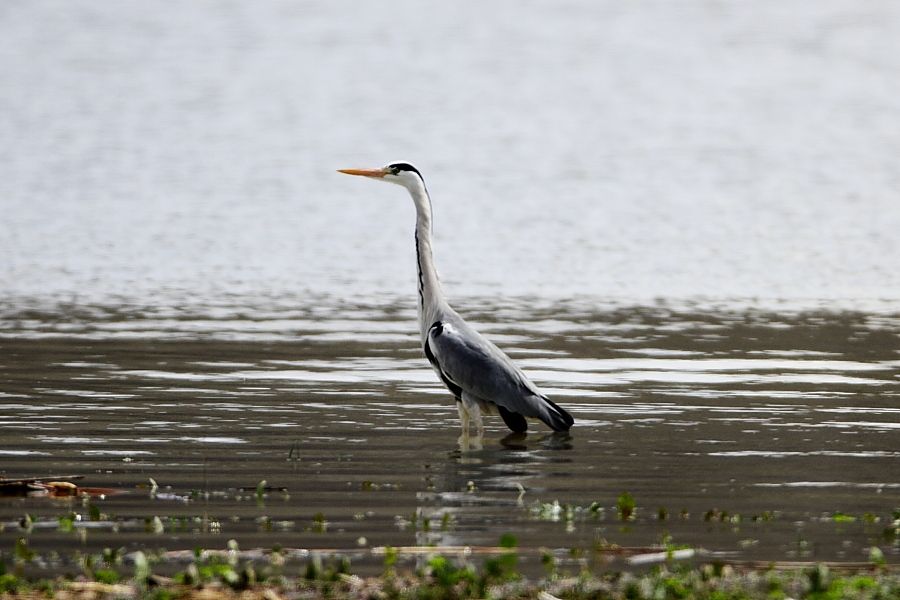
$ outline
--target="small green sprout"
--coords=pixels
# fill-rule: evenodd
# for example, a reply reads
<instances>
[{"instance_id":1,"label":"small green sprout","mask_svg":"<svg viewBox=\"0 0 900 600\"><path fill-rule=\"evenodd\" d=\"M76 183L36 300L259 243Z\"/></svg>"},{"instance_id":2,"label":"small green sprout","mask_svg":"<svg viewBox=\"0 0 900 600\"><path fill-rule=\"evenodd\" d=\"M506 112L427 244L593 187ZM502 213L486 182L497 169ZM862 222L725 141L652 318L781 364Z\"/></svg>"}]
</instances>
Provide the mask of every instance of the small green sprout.
<instances>
[{"instance_id":1,"label":"small green sprout","mask_svg":"<svg viewBox=\"0 0 900 600\"><path fill-rule=\"evenodd\" d=\"M636 509L636 503L634 498L628 491L624 491L617 499L617 510L620 520L625 521L630 520L634 520Z\"/></svg>"}]
</instances>

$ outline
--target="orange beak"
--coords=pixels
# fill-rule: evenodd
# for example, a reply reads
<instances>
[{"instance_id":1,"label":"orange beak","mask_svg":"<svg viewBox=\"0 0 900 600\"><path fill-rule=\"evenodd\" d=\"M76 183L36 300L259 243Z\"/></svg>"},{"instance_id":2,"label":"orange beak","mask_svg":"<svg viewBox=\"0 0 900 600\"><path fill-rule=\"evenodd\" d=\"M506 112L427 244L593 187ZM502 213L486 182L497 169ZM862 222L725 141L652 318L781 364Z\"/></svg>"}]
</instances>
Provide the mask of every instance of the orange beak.
<instances>
[{"instance_id":1,"label":"orange beak","mask_svg":"<svg viewBox=\"0 0 900 600\"><path fill-rule=\"evenodd\" d=\"M338 172L339 172L351 175L363 176L377 178L383 178L387 173L386 169L381 168L377 169L339 169Z\"/></svg>"}]
</instances>

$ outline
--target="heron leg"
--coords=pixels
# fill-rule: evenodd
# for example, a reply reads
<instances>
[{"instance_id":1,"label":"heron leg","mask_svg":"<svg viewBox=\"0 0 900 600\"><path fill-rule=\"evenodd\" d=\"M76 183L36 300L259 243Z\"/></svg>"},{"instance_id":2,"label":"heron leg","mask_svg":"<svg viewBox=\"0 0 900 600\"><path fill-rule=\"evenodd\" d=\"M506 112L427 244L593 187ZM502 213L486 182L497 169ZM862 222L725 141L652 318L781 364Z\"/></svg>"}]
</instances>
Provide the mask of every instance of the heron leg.
<instances>
[{"instance_id":1,"label":"heron leg","mask_svg":"<svg viewBox=\"0 0 900 600\"><path fill-rule=\"evenodd\" d=\"M476 431L476 436L480 441L484 434L484 425L482 415L481 401L465 392L462 395L462 403L469 417L474 423Z\"/></svg>"},{"instance_id":2,"label":"heron leg","mask_svg":"<svg viewBox=\"0 0 900 600\"><path fill-rule=\"evenodd\" d=\"M467 444L469 437L469 414L466 407L462 401L457 401L457 406L461 427L461 435L459 439L461 444Z\"/></svg>"},{"instance_id":3,"label":"heron leg","mask_svg":"<svg viewBox=\"0 0 900 600\"><path fill-rule=\"evenodd\" d=\"M470 410L471 415L475 426L476 432L476 436L478 439L482 439L484 435L484 425L482 413L478 404L476 402Z\"/></svg>"}]
</instances>

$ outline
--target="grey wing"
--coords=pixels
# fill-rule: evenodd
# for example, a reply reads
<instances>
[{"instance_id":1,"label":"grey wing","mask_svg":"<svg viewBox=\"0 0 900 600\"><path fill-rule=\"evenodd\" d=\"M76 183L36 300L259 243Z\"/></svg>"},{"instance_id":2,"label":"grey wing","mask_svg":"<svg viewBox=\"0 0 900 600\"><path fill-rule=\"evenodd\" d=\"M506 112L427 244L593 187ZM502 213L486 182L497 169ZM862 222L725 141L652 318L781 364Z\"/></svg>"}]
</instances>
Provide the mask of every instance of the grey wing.
<instances>
[{"instance_id":1,"label":"grey wing","mask_svg":"<svg viewBox=\"0 0 900 600\"><path fill-rule=\"evenodd\" d=\"M537 389L499 349L465 324L440 321L432 325L428 332L425 349L426 354L452 392L459 398L457 390L464 391L478 398L492 402L510 411L543 420L552 419L548 402Z\"/></svg>"}]
</instances>

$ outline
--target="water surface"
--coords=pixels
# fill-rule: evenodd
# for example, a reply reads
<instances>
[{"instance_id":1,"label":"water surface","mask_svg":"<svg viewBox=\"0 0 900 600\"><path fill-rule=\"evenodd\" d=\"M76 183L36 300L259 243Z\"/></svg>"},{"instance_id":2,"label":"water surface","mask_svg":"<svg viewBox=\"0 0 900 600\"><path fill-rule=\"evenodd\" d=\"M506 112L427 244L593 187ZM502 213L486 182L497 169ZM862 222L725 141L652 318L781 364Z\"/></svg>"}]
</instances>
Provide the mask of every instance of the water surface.
<instances>
[{"instance_id":1,"label":"water surface","mask_svg":"<svg viewBox=\"0 0 900 600\"><path fill-rule=\"evenodd\" d=\"M898 391L900 270L900 125L900 21L897 3L785 0L727 4L696 1L459 2L427 8L408 0L379 4L309 1L108 3L89 0L34 0L0 5L0 477L84 474L83 485L121 491L91 500L0 498L0 552L6 558L17 538L72 565L77 553L111 547L179 550L223 546L355 549L363 555L378 545L443 544L494 545L503 533L514 532L524 550L652 545L668 539L739 560L866 560L873 544L897 563L896 538L884 538L900 496ZM377 166L402 158L418 164L434 198L436 260L451 300L578 419L570 437L551 436L538 426L524 439L510 438L494 419L483 451L459 452L456 411L416 346L413 209L403 190L336 174L336 168ZM620 523L614 504L626 490L638 501L637 520ZM73 532L57 518L80 514ZM258 503L254 489L264 479L270 489Z\"/></svg>"},{"instance_id":2,"label":"water surface","mask_svg":"<svg viewBox=\"0 0 900 600\"><path fill-rule=\"evenodd\" d=\"M461 308L481 330L507 349L545 391L574 414L576 425L568 436L554 435L535 422L526 438L510 437L498 418L490 419L483 451L460 452L456 409L418 349L414 309L406 303L321 308L223 306L175 311L143 307L61 307L55 312L6 306L0 334L3 417L0 421L0 473L6 477L82 474L84 485L122 491L92 502L110 523L74 533L58 530L56 518L73 511L89 521L89 507L81 500L21 498L0 499L4 547L23 534L18 522L26 512L50 528L31 531L28 541L36 549L98 551L104 547L221 548L233 537L244 548L316 548L360 552L362 563L379 561L365 553L377 546L445 545L494 546L503 533L514 533L526 552L539 548L648 547L668 539L736 560L805 560L866 561L871 545L882 546L891 562L900 559L896 542L882 536L900 497L898 316L855 313L716 312L658 307L612 307L518 299L495 311L475 302ZM637 500L637 519L623 523L617 519L616 500L626 490ZM258 502L254 489L262 479L272 489ZM148 488L151 477L160 486L154 496Z\"/></svg>"}]
</instances>

